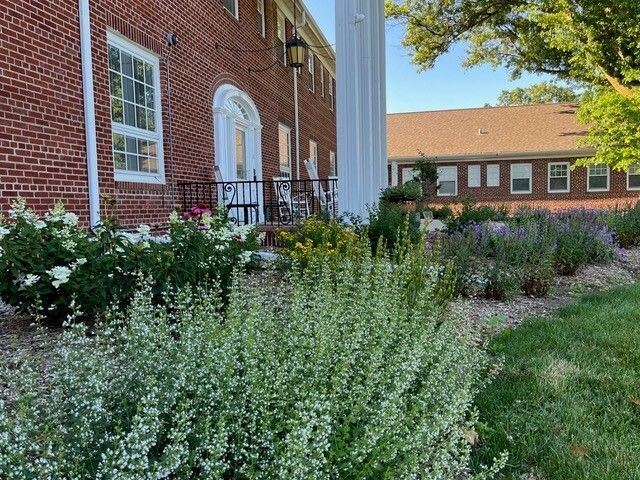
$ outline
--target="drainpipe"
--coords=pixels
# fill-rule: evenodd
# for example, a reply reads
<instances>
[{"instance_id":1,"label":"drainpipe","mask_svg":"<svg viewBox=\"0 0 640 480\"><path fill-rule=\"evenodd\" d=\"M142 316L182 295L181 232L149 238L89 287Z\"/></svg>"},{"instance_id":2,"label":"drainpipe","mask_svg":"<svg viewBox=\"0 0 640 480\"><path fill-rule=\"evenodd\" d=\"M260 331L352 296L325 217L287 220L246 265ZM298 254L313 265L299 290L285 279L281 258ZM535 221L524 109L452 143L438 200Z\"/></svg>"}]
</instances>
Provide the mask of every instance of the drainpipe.
<instances>
[{"instance_id":1,"label":"drainpipe","mask_svg":"<svg viewBox=\"0 0 640 480\"><path fill-rule=\"evenodd\" d=\"M89 0L79 0L80 45L81 49L83 89L86 147L90 226L94 228L100 221L100 213L98 167L96 132L94 90L91 44L91 27L89 7Z\"/></svg>"},{"instance_id":2,"label":"drainpipe","mask_svg":"<svg viewBox=\"0 0 640 480\"><path fill-rule=\"evenodd\" d=\"M298 68L293 68L294 82L294 105L295 127L296 149L296 179L300 181L300 147L299 114L298 84Z\"/></svg>"}]
</instances>

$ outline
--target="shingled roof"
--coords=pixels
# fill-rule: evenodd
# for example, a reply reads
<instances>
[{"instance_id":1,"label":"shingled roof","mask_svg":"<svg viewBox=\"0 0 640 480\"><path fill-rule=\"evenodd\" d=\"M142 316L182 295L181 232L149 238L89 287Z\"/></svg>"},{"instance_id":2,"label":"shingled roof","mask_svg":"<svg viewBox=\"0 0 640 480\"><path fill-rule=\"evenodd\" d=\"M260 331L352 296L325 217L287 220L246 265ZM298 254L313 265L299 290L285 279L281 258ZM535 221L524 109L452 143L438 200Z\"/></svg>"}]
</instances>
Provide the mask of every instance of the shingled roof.
<instances>
[{"instance_id":1,"label":"shingled roof","mask_svg":"<svg viewBox=\"0 0 640 480\"><path fill-rule=\"evenodd\" d=\"M421 152L430 157L488 157L542 153L547 152L581 152L586 155L591 154L592 149L581 147L577 144L577 140L586 134L586 126L578 124L576 114L579 105L565 103L522 106L480 108L392 114L388 115L388 156L390 160L415 159Z\"/></svg>"}]
</instances>

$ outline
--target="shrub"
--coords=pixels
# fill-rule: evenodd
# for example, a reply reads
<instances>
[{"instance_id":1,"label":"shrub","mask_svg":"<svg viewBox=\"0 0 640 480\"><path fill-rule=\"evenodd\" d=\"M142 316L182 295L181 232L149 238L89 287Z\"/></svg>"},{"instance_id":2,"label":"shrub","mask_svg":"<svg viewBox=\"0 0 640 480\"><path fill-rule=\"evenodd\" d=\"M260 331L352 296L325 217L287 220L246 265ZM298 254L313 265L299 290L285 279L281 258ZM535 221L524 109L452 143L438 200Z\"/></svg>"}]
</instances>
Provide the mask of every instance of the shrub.
<instances>
[{"instance_id":1,"label":"shrub","mask_svg":"<svg viewBox=\"0 0 640 480\"><path fill-rule=\"evenodd\" d=\"M608 214L606 218L607 224L612 231L615 231L617 239L621 247L626 248L640 245L640 202L634 206L626 209L617 210Z\"/></svg>"},{"instance_id":2,"label":"shrub","mask_svg":"<svg viewBox=\"0 0 640 480\"><path fill-rule=\"evenodd\" d=\"M329 258L334 263L348 257L361 254L363 247L362 240L353 228L334 219L322 219L318 217L312 217L303 221L298 227L291 231L278 231L277 235L282 247L281 252L285 257L298 263L301 268L306 268L313 257L319 254Z\"/></svg>"},{"instance_id":3,"label":"shrub","mask_svg":"<svg viewBox=\"0 0 640 480\"><path fill-rule=\"evenodd\" d=\"M242 278L235 284L224 319L218 294L202 291L181 293L168 309L151 303L149 291L142 291L127 310L112 312L90 337L80 325L73 326L53 348L43 379L32 356L18 369L2 372L0 382L10 386L0 394L0 477L18 480L40 478L314 479L329 478L471 478L468 467L476 414L471 404L483 382L488 361L469 322L446 314L432 299L435 280L424 281L409 303L405 288L414 269L404 262L391 269L385 258L373 258L365 252L336 270L319 255L303 273L292 273L281 290L257 286L241 288ZM486 478L494 469L474 478Z\"/></svg>"},{"instance_id":4,"label":"shrub","mask_svg":"<svg viewBox=\"0 0 640 480\"><path fill-rule=\"evenodd\" d=\"M389 250L393 250L396 245L399 235L402 231L405 223L408 223L408 235L412 243L418 243L420 236L420 224L413 214L404 212L399 205L387 204L382 203L376 208L369 209L369 217L368 234L371 245L374 250L378 247L379 242L383 242Z\"/></svg>"},{"instance_id":5,"label":"shrub","mask_svg":"<svg viewBox=\"0 0 640 480\"><path fill-rule=\"evenodd\" d=\"M459 214L449 222L449 228L453 230L463 228L467 225L473 223L480 224L489 221L501 221L507 219L507 212L505 208L495 208L488 205L478 205L472 200L468 198L463 201L463 207Z\"/></svg>"},{"instance_id":6,"label":"shrub","mask_svg":"<svg viewBox=\"0 0 640 480\"><path fill-rule=\"evenodd\" d=\"M258 246L258 233L251 227L232 227L224 214L212 215L206 213L197 218L182 219L176 214L172 215L168 236L153 239L148 226L141 226L136 234L124 232L108 218L93 234L78 226L77 216L58 204L41 219L20 200L12 205L9 221L3 220L0 225L0 270L8 273L0 277L0 298L24 312L38 315L52 322L61 323L74 307L89 318L105 310L111 302L129 302L140 277L148 278L156 299L161 300L161 292L186 285L194 285L217 278L224 292L229 288L232 269L248 264L252 253Z\"/></svg>"},{"instance_id":7,"label":"shrub","mask_svg":"<svg viewBox=\"0 0 640 480\"><path fill-rule=\"evenodd\" d=\"M447 220L453 218L454 214L452 209L449 206L445 205L439 208L434 208L431 210L433 215L433 218L436 219L443 220Z\"/></svg>"},{"instance_id":8,"label":"shrub","mask_svg":"<svg viewBox=\"0 0 640 480\"><path fill-rule=\"evenodd\" d=\"M380 203L415 201L419 200L422 196L422 191L420 183L416 180L412 180L401 185L388 187L381 192Z\"/></svg>"}]
</instances>

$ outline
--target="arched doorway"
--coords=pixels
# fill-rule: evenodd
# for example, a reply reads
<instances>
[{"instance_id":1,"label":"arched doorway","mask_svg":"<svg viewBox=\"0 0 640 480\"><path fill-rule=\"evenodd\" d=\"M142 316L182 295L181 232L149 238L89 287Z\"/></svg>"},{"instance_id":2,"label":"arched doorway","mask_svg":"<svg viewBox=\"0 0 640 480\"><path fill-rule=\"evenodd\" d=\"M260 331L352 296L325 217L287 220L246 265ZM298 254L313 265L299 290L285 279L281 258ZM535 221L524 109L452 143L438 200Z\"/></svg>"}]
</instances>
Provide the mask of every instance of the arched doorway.
<instances>
[{"instance_id":1,"label":"arched doorway","mask_svg":"<svg viewBox=\"0 0 640 480\"><path fill-rule=\"evenodd\" d=\"M245 205L237 209L231 208L230 215L241 221L255 221L255 218L245 218L247 212L262 218L262 189L258 183L249 183L255 180L262 181L262 162L261 133L262 127L258 111L250 96L233 85L225 84L218 88L214 96L214 127L215 161L224 182L234 182L231 189L227 192L227 203L234 205ZM257 203L257 207L251 206Z\"/></svg>"}]
</instances>

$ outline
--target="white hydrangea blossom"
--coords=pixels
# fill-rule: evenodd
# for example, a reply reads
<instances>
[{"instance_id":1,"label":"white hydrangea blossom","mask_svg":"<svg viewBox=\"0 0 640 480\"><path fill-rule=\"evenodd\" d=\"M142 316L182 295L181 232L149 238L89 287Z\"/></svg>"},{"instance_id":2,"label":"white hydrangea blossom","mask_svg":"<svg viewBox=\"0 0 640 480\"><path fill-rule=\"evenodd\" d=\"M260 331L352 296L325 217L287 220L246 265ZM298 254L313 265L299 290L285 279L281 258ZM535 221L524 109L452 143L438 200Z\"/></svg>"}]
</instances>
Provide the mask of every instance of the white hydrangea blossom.
<instances>
[{"instance_id":1,"label":"white hydrangea blossom","mask_svg":"<svg viewBox=\"0 0 640 480\"><path fill-rule=\"evenodd\" d=\"M56 288L58 288L62 285L68 282L71 274L72 273L72 269L68 267L64 266L56 266L46 272L48 274L52 277L52 285Z\"/></svg>"},{"instance_id":2,"label":"white hydrangea blossom","mask_svg":"<svg viewBox=\"0 0 640 480\"><path fill-rule=\"evenodd\" d=\"M11 233L11 231L10 229L5 227L0 224L0 240L4 239L3 238Z\"/></svg>"}]
</instances>

